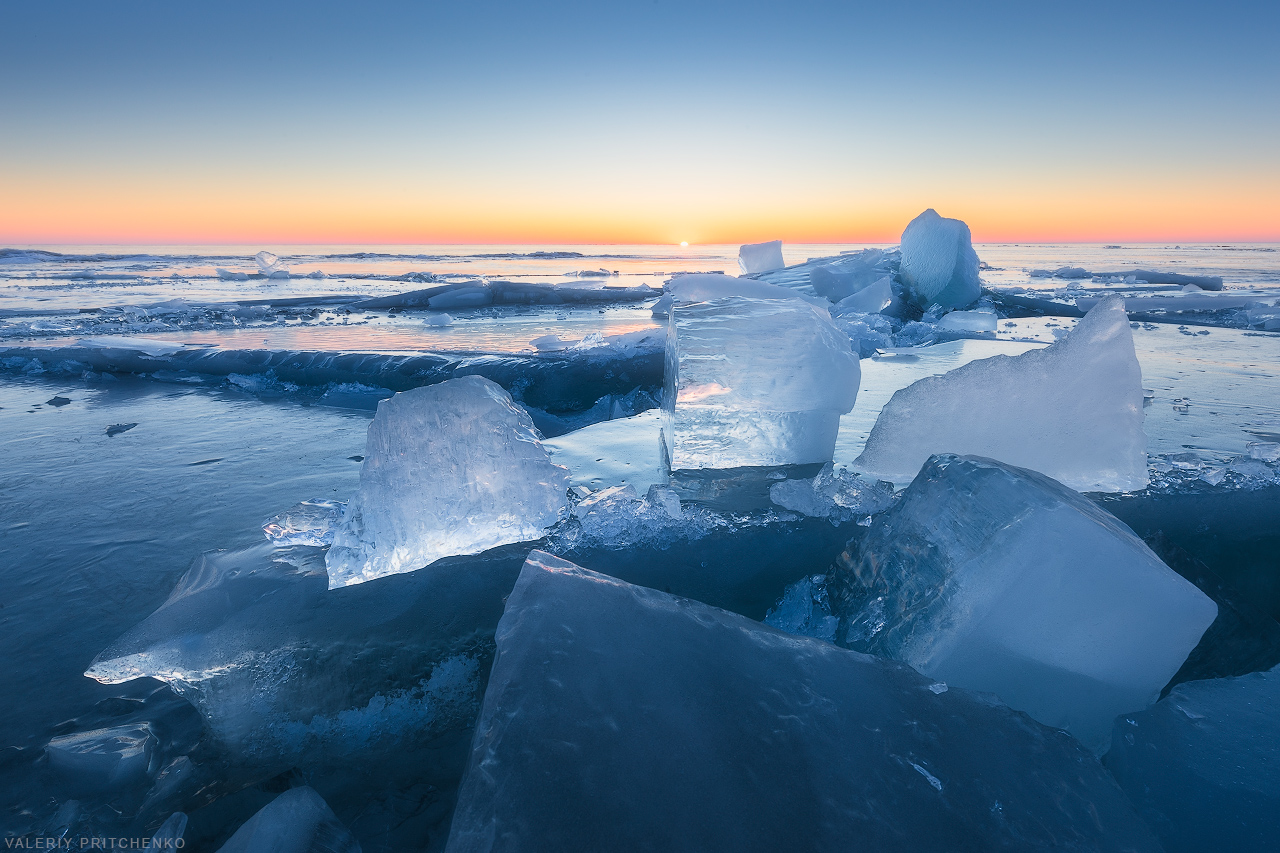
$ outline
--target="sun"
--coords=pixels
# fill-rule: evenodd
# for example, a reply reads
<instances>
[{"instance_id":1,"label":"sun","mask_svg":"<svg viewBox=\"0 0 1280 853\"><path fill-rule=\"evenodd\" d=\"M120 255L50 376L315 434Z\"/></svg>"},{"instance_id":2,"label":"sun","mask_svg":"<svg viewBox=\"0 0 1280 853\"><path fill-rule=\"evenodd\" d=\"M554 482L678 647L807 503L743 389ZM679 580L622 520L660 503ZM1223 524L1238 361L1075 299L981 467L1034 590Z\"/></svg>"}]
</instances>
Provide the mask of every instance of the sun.
<instances>
[{"instance_id":1,"label":"sun","mask_svg":"<svg viewBox=\"0 0 1280 853\"><path fill-rule=\"evenodd\" d=\"M681 247L688 247L689 243L686 241L682 241L680 244Z\"/></svg>"}]
</instances>

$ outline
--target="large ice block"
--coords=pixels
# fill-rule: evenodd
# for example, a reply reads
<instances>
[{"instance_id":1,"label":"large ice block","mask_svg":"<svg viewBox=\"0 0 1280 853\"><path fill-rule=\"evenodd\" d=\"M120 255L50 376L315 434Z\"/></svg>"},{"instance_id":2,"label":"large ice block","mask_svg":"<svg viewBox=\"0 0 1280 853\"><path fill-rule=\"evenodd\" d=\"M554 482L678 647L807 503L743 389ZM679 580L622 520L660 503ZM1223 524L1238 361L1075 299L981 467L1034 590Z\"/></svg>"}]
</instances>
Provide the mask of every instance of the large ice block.
<instances>
[{"instance_id":1,"label":"large ice block","mask_svg":"<svg viewBox=\"0 0 1280 853\"><path fill-rule=\"evenodd\" d=\"M360 853L360 845L335 815L323 798L312 788L304 786L285 791L256 813L220 848L219 853Z\"/></svg>"},{"instance_id":2,"label":"large ice block","mask_svg":"<svg viewBox=\"0 0 1280 853\"><path fill-rule=\"evenodd\" d=\"M970 229L963 221L942 217L929 208L909 223L900 239L902 255L899 276L921 306L939 305L945 308L962 308L975 301L981 294L978 257L972 246Z\"/></svg>"},{"instance_id":3,"label":"large ice block","mask_svg":"<svg viewBox=\"0 0 1280 853\"><path fill-rule=\"evenodd\" d=\"M331 588L362 582L390 574L416 570L446 556L476 553L502 544L537 539L558 520L567 503L568 471L552 463L528 414L497 384L476 375L402 392L381 402L369 430L358 491L349 503L326 560Z\"/></svg>"},{"instance_id":4,"label":"large ice block","mask_svg":"<svg viewBox=\"0 0 1280 853\"><path fill-rule=\"evenodd\" d=\"M1116 719L1111 748L1105 760L1108 768L1170 853L1192 853L1196 851L1255 851L1273 848L1280 832L1280 670L1232 678L1190 682L1179 685L1151 709Z\"/></svg>"},{"instance_id":5,"label":"large ice block","mask_svg":"<svg viewBox=\"0 0 1280 853\"><path fill-rule=\"evenodd\" d=\"M1217 616L1217 606L1193 585L1167 567L1131 530L1082 495L1038 473L982 458L941 455L930 459L896 505L877 519L865 538L839 558L832 582L832 603L842 622L838 640L849 647L902 661L944 682L993 693L1043 723L1068 730L1092 749L1105 749L1114 716L1150 706Z\"/></svg>"},{"instance_id":6,"label":"large ice block","mask_svg":"<svg viewBox=\"0 0 1280 853\"><path fill-rule=\"evenodd\" d=\"M776 240L754 244L748 244L740 246L739 265L743 273L750 274L770 271L786 267L781 250L782 240Z\"/></svg>"},{"instance_id":7,"label":"large ice block","mask_svg":"<svg viewBox=\"0 0 1280 853\"><path fill-rule=\"evenodd\" d=\"M1113 297L1094 307L1065 338L1045 348L1016 355L976 360L940 376L926 377L895 393L879 416L855 465L863 472L899 483L908 482L933 453L977 454L1038 471L1081 491L1124 491L1144 488L1148 481L1141 372L1122 299Z\"/></svg>"},{"instance_id":8,"label":"large ice block","mask_svg":"<svg viewBox=\"0 0 1280 853\"><path fill-rule=\"evenodd\" d=\"M860 379L858 356L852 352L849 339L832 321L827 311L802 300L773 300L731 297L672 308L666 343L666 369L663 402L663 442L671 470L679 470L815 463L831 461L841 415L853 409Z\"/></svg>"},{"instance_id":9,"label":"large ice block","mask_svg":"<svg viewBox=\"0 0 1280 853\"><path fill-rule=\"evenodd\" d=\"M450 853L540 850L885 851L1020 849L1155 850L1157 845L1100 764L1073 740L985 697L939 685L899 664L851 652L821 641L788 636L740 616L647 588L633 586L536 551L530 554L498 627L496 656L446 848Z\"/></svg>"}]
</instances>

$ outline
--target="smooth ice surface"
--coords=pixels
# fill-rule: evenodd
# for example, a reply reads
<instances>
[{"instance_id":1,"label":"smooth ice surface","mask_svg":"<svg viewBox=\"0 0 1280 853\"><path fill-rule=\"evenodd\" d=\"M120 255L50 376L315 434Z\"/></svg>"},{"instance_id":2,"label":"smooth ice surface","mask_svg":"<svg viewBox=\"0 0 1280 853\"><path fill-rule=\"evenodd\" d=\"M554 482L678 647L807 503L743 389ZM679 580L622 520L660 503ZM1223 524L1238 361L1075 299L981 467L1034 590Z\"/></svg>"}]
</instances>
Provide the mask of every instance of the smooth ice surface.
<instances>
[{"instance_id":1,"label":"smooth ice surface","mask_svg":"<svg viewBox=\"0 0 1280 853\"><path fill-rule=\"evenodd\" d=\"M1115 722L1112 744L1105 763L1157 835L1168 853L1191 853L1195 851L1254 851L1272 848L1280 831L1280 669L1238 677L1183 683L1148 711L1121 716Z\"/></svg>"},{"instance_id":2,"label":"smooth ice surface","mask_svg":"<svg viewBox=\"0 0 1280 853\"><path fill-rule=\"evenodd\" d=\"M1114 716L1151 705L1217 616L1217 606L1189 582L1168 568L1132 531L1087 498L1040 474L983 458L942 455L931 458L895 506L874 522L866 538L840 558L833 604L842 621L841 644L908 663L924 674L948 683L993 693L1045 724L1067 729L1089 747L1101 751L1107 744Z\"/></svg>"},{"instance_id":3,"label":"smooth ice surface","mask_svg":"<svg viewBox=\"0 0 1280 853\"><path fill-rule=\"evenodd\" d=\"M937 304L945 308L962 308L976 300L981 294L978 257L973 248L969 227L961 220L944 218L929 208L909 223L901 238L902 257L899 275L922 307Z\"/></svg>"},{"instance_id":4,"label":"smooth ice surface","mask_svg":"<svg viewBox=\"0 0 1280 853\"><path fill-rule=\"evenodd\" d=\"M776 240L760 243L742 245L739 250L738 261L740 268L744 274L750 274L770 271L780 269L786 265L782 255L782 240Z\"/></svg>"},{"instance_id":5,"label":"smooth ice surface","mask_svg":"<svg viewBox=\"0 0 1280 853\"><path fill-rule=\"evenodd\" d=\"M779 632L734 614L591 572L534 550L510 595L497 634L497 656L483 705L447 848L449 852L519 850L637 850L812 851L850 848L884 851L986 849L1156 850L1156 844L1101 766L1074 742L989 699L960 690L932 691L931 681L903 666Z\"/></svg>"},{"instance_id":6,"label":"smooth ice surface","mask_svg":"<svg viewBox=\"0 0 1280 853\"><path fill-rule=\"evenodd\" d=\"M791 288L759 281L720 274L707 274L677 275L665 289L677 303L699 302L737 296L765 299L801 299L803 294Z\"/></svg>"},{"instance_id":7,"label":"smooth ice surface","mask_svg":"<svg viewBox=\"0 0 1280 853\"><path fill-rule=\"evenodd\" d=\"M381 403L369 431L359 490L350 502L326 558L331 588L416 569L447 556L476 553L502 544L537 539L558 520L566 502L568 471L552 463L528 414L498 384L474 375L400 393Z\"/></svg>"},{"instance_id":8,"label":"smooth ice surface","mask_svg":"<svg viewBox=\"0 0 1280 853\"><path fill-rule=\"evenodd\" d=\"M848 337L833 324L826 310L799 300L770 300L735 297L673 308L667 336L663 434L668 461L673 470L816 463L832 460L840 417L854 406L860 378L858 357L851 351ZM786 346L761 345L770 341L786 341Z\"/></svg>"},{"instance_id":9,"label":"smooth ice surface","mask_svg":"<svg viewBox=\"0 0 1280 853\"><path fill-rule=\"evenodd\" d=\"M860 471L899 483L907 482L932 453L977 454L1036 470L1081 491L1126 491L1144 488L1148 480L1143 414L1142 377L1127 316L1119 299L1108 299L1089 312L1066 337L1044 349L970 362L944 375L924 378L895 393L881 412L855 465Z\"/></svg>"},{"instance_id":10,"label":"smooth ice surface","mask_svg":"<svg viewBox=\"0 0 1280 853\"><path fill-rule=\"evenodd\" d=\"M323 798L312 788L305 786L286 790L258 812L247 822L220 848L219 853L360 853L360 845L338 819Z\"/></svg>"}]
</instances>

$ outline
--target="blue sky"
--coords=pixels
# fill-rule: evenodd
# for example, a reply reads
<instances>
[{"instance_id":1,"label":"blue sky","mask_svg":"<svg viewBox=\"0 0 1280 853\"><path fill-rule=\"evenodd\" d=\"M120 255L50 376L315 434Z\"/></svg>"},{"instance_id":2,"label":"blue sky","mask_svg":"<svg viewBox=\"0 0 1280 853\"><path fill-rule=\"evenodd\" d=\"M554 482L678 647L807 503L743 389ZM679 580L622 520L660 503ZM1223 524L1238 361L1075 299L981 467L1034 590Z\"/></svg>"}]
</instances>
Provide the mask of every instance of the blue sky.
<instances>
[{"instance_id":1,"label":"blue sky","mask_svg":"<svg viewBox=\"0 0 1280 853\"><path fill-rule=\"evenodd\" d=\"M977 234L1015 238L1021 221L1029 238L1132 236L1280 238L1280 10L1280 3L1090 3L647 3L220 3L56 2L9 4L0 69L1 239L15 240L271 237L388 240L445 238L744 239L781 232L794 239L878 237L911 210L932 205L971 219Z\"/></svg>"}]
</instances>

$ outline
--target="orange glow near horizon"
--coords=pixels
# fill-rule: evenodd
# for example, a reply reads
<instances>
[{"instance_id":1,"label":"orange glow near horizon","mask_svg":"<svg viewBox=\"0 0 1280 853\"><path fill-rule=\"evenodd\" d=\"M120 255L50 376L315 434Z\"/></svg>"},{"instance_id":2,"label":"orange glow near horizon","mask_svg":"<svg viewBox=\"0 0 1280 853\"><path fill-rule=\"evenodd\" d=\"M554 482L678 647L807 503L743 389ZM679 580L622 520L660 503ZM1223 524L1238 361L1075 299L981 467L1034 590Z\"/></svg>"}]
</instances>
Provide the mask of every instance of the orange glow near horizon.
<instances>
[{"instance_id":1,"label":"orange glow near horizon","mask_svg":"<svg viewBox=\"0 0 1280 853\"><path fill-rule=\"evenodd\" d=\"M975 242L1280 242L1280 191L1262 186L1188 194L1185 188L1152 188L1100 195L1096 188L1051 187L969 195L956 189L931 194L913 186L895 198L885 186L855 202L805 197L808 193L753 199L741 193L699 199L691 192L673 202L655 195L618 198L610 203L567 192L544 200L529 192L511 198L473 197L456 191L425 199L406 193L328 193L286 189L270 194L207 186L180 193L161 186L146 188L11 185L0 192L0 245L218 244L401 244L730 244L777 239L790 243L895 243L908 221L927 207L969 223Z\"/></svg>"}]
</instances>

